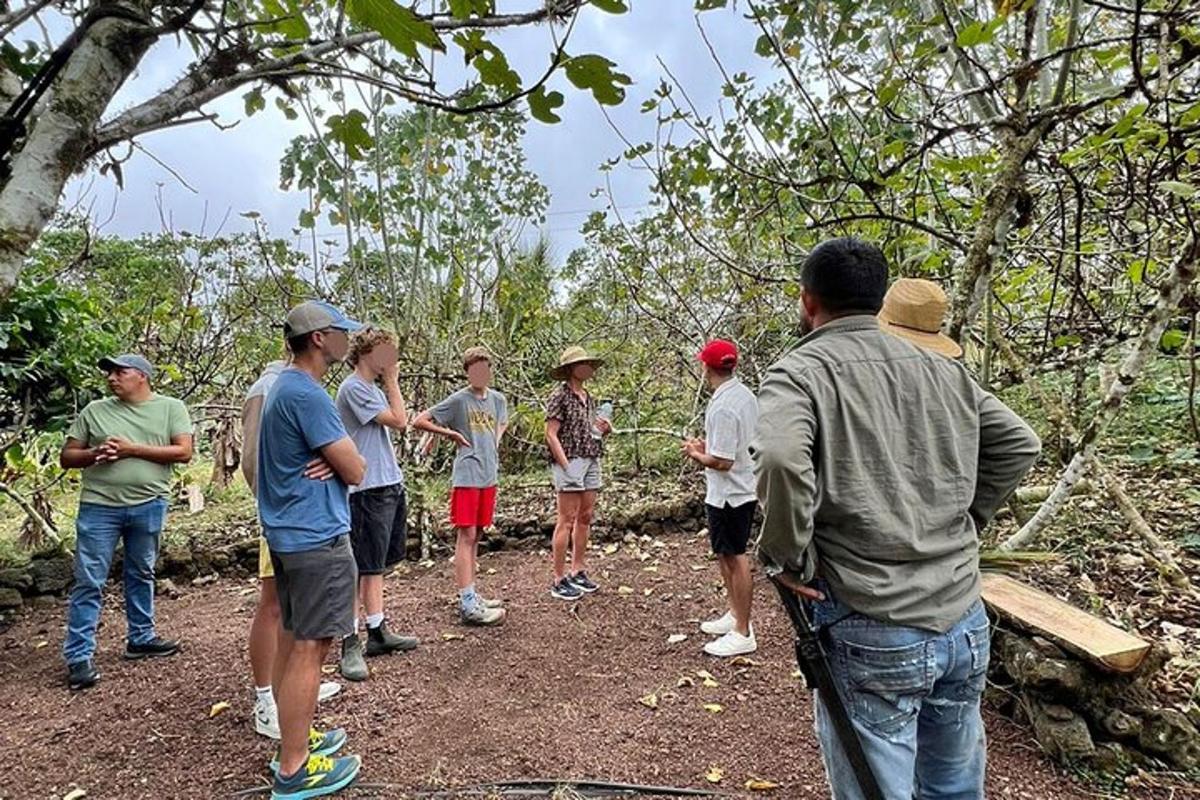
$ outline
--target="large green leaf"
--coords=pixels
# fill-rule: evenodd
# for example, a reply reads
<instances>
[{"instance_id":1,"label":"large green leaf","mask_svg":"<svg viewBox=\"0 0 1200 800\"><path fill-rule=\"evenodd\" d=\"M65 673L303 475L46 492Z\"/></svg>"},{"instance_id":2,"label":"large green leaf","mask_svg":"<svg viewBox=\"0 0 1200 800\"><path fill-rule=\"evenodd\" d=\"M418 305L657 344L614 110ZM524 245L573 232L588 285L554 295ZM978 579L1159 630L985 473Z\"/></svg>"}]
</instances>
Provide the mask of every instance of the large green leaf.
<instances>
[{"instance_id":1,"label":"large green leaf","mask_svg":"<svg viewBox=\"0 0 1200 800\"><path fill-rule=\"evenodd\" d=\"M626 13L629 9L623 0L591 0L591 4L600 10L615 14Z\"/></svg>"},{"instance_id":2,"label":"large green leaf","mask_svg":"<svg viewBox=\"0 0 1200 800\"><path fill-rule=\"evenodd\" d=\"M326 121L333 139L344 145L351 159L360 160L364 157L364 150L369 148L374 144L374 140L366 127L368 120L364 113L354 108L345 115L333 115Z\"/></svg>"},{"instance_id":3,"label":"large green leaf","mask_svg":"<svg viewBox=\"0 0 1200 800\"><path fill-rule=\"evenodd\" d=\"M445 47L431 24L409 9L402 7L392 0L346 0L346 12L355 23L377 32L401 53L416 59L418 44L443 52Z\"/></svg>"},{"instance_id":4,"label":"large green leaf","mask_svg":"<svg viewBox=\"0 0 1200 800\"><path fill-rule=\"evenodd\" d=\"M564 68L567 78L578 88L591 91L597 102L606 105L619 105L623 100L626 94L622 86L633 84L630 77L614 70L615 63L597 54L586 54L567 59Z\"/></svg>"},{"instance_id":5,"label":"large green leaf","mask_svg":"<svg viewBox=\"0 0 1200 800\"><path fill-rule=\"evenodd\" d=\"M564 96L559 91L546 92L545 86L539 86L534 92L530 94L528 100L532 116L542 122L552 124L560 122L561 118L553 110L560 107L564 104Z\"/></svg>"}]
</instances>

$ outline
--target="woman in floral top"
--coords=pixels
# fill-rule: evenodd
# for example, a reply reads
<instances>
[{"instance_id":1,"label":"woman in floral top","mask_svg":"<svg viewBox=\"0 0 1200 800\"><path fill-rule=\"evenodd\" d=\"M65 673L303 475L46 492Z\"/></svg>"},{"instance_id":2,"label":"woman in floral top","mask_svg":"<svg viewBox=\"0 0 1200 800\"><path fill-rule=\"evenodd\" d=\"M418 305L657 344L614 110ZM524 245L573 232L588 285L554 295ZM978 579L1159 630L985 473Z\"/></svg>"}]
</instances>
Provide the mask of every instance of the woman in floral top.
<instances>
[{"instance_id":1,"label":"woman in floral top","mask_svg":"<svg viewBox=\"0 0 1200 800\"><path fill-rule=\"evenodd\" d=\"M550 374L562 382L549 399L546 410L546 434L553 481L557 495L557 522L553 537L553 559L554 579L551 594L560 599L575 600L599 588L585 573L585 557L597 492L601 485L600 459L603 452L603 437L612 432L608 419L597 416L595 401L583 385L603 362L580 347L569 347L561 354L560 363ZM566 556L569 541L572 550L571 569L567 570Z\"/></svg>"}]
</instances>

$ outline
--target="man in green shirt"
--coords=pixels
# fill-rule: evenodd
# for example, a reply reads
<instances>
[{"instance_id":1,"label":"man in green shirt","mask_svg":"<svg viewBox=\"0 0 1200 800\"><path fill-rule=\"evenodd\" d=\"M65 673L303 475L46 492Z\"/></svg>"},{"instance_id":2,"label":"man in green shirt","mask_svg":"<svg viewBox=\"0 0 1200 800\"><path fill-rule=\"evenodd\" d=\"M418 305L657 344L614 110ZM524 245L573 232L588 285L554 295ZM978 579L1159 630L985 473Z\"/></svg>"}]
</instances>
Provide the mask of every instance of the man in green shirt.
<instances>
[{"instance_id":1,"label":"man in green shirt","mask_svg":"<svg viewBox=\"0 0 1200 800\"><path fill-rule=\"evenodd\" d=\"M128 354L101 359L98 366L105 372L112 396L88 404L71 426L59 461L64 469L83 469L81 496L76 525L75 581L69 599L67 630L63 652L68 668L68 684L72 690L90 687L100 678L93 661L102 594L118 539L124 543L123 569L128 633L125 657L131 659L173 655L179 648L178 642L161 639L155 632L153 605L155 582L154 569L171 486L172 464L189 462L193 451L191 423L186 406L179 400L154 393L151 388L155 368L142 356Z\"/></svg>"},{"instance_id":2,"label":"man in green shirt","mask_svg":"<svg viewBox=\"0 0 1200 800\"><path fill-rule=\"evenodd\" d=\"M989 656L989 623L980 600L979 531L989 522L1039 456L1040 442L1031 429L998 399L979 387L960 363L888 334L877 319L887 287L888 266L879 248L856 239L834 239L812 250L800 274L806 337L768 369L760 386L758 430L751 449L764 516L758 553L767 570L811 603L813 621L831 653L830 670L884 797L982 800L986 747L980 707ZM834 800L861 800L856 772L836 738L825 698L818 693L814 712Z\"/></svg>"}]
</instances>

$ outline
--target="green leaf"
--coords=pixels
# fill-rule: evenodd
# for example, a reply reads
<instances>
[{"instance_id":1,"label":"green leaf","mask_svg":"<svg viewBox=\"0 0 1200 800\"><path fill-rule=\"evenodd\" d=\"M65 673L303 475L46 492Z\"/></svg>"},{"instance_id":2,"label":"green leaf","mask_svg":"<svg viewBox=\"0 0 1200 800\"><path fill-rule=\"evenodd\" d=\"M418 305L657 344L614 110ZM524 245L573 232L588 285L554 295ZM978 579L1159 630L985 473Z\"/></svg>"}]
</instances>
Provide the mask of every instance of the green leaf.
<instances>
[{"instance_id":1,"label":"green leaf","mask_svg":"<svg viewBox=\"0 0 1200 800\"><path fill-rule=\"evenodd\" d=\"M459 19L467 19L473 14L482 17L493 13L494 9L494 4L493 0L449 0L449 9L452 16Z\"/></svg>"},{"instance_id":2,"label":"green leaf","mask_svg":"<svg viewBox=\"0 0 1200 800\"><path fill-rule=\"evenodd\" d=\"M561 118L553 110L560 107L564 104L564 96L559 91L546 92L544 86L539 86L534 92L530 94L528 100L532 116L542 122L548 124L553 124L561 122Z\"/></svg>"},{"instance_id":3,"label":"green leaf","mask_svg":"<svg viewBox=\"0 0 1200 800\"><path fill-rule=\"evenodd\" d=\"M633 84L628 75L613 70L615 63L601 56L593 53L569 58L565 63L564 70L567 77L577 88L591 91L595 99L603 105L619 105L625 97L625 91L621 86Z\"/></svg>"},{"instance_id":4,"label":"green leaf","mask_svg":"<svg viewBox=\"0 0 1200 800\"><path fill-rule=\"evenodd\" d=\"M888 106L897 96L904 83L901 79L897 79L881 84L877 90L877 96L881 106Z\"/></svg>"},{"instance_id":5,"label":"green leaf","mask_svg":"<svg viewBox=\"0 0 1200 800\"><path fill-rule=\"evenodd\" d=\"M1177 181L1165 181L1158 184L1161 189L1173 195L1184 198L1193 198L1197 193L1197 188L1193 185L1185 182Z\"/></svg>"},{"instance_id":6,"label":"green leaf","mask_svg":"<svg viewBox=\"0 0 1200 800\"><path fill-rule=\"evenodd\" d=\"M1182 347L1186 342L1188 337L1186 332L1178 329L1167 329L1162 335L1159 342L1159 348L1165 351L1175 351Z\"/></svg>"},{"instance_id":7,"label":"green leaf","mask_svg":"<svg viewBox=\"0 0 1200 800\"><path fill-rule=\"evenodd\" d=\"M1136 259L1130 263L1127 269L1127 275L1133 284L1142 284L1147 273L1153 270L1154 262L1144 259Z\"/></svg>"},{"instance_id":8,"label":"green leaf","mask_svg":"<svg viewBox=\"0 0 1200 800\"><path fill-rule=\"evenodd\" d=\"M956 42L961 48L969 48L992 41L996 29L990 25L979 21L975 21L958 31Z\"/></svg>"},{"instance_id":9,"label":"green leaf","mask_svg":"<svg viewBox=\"0 0 1200 800\"><path fill-rule=\"evenodd\" d=\"M346 0L346 12L355 23L380 33L397 51L416 59L418 44L443 52L446 48L430 23L409 9L402 7L392 0Z\"/></svg>"},{"instance_id":10,"label":"green leaf","mask_svg":"<svg viewBox=\"0 0 1200 800\"><path fill-rule=\"evenodd\" d=\"M361 111L355 109L350 111L345 115L333 115L326 121L333 139L343 144L350 158L354 160L360 160L364 158L363 150L369 148L374 144L374 140L366 128L367 118Z\"/></svg>"},{"instance_id":11,"label":"green leaf","mask_svg":"<svg viewBox=\"0 0 1200 800\"><path fill-rule=\"evenodd\" d=\"M695 5L695 10L700 11L706 11L726 7L728 3L728 0L696 0Z\"/></svg>"},{"instance_id":12,"label":"green leaf","mask_svg":"<svg viewBox=\"0 0 1200 800\"><path fill-rule=\"evenodd\" d=\"M261 90L258 87L244 94L245 112L247 116L251 116L259 111L265 109L266 102Z\"/></svg>"},{"instance_id":13,"label":"green leaf","mask_svg":"<svg viewBox=\"0 0 1200 800\"><path fill-rule=\"evenodd\" d=\"M591 0L591 4L597 8L608 13L617 14L626 13L628 8L623 0Z\"/></svg>"}]
</instances>

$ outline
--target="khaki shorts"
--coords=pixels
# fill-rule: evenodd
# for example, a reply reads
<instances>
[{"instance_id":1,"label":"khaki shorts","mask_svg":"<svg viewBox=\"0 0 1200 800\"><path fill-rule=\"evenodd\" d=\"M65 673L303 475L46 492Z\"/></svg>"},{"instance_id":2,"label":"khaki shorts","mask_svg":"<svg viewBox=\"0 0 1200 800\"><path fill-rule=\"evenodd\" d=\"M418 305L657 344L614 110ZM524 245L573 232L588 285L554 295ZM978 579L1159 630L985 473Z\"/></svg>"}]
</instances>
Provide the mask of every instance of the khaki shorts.
<instances>
[{"instance_id":1,"label":"khaki shorts","mask_svg":"<svg viewBox=\"0 0 1200 800\"><path fill-rule=\"evenodd\" d=\"M268 545L266 539L260 535L259 540L258 573L259 579L273 579L275 575Z\"/></svg>"}]
</instances>

